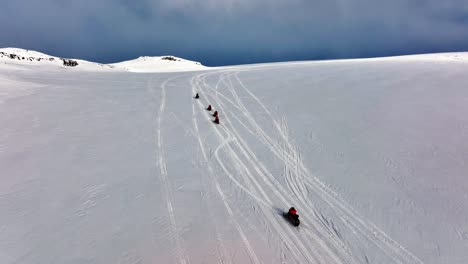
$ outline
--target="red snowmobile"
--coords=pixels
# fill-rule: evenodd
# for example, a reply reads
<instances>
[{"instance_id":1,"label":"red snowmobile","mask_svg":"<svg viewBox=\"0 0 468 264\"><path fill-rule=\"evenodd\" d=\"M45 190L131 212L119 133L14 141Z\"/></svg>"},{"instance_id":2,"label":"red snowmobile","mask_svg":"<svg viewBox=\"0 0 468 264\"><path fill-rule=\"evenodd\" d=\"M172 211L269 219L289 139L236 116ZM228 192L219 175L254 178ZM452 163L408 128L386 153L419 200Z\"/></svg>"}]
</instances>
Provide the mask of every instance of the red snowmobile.
<instances>
[{"instance_id":1,"label":"red snowmobile","mask_svg":"<svg viewBox=\"0 0 468 264\"><path fill-rule=\"evenodd\" d=\"M299 215L297 213L296 209L293 207L291 207L287 213L283 213L283 215L291 224L295 226L299 226L300 224Z\"/></svg>"}]
</instances>

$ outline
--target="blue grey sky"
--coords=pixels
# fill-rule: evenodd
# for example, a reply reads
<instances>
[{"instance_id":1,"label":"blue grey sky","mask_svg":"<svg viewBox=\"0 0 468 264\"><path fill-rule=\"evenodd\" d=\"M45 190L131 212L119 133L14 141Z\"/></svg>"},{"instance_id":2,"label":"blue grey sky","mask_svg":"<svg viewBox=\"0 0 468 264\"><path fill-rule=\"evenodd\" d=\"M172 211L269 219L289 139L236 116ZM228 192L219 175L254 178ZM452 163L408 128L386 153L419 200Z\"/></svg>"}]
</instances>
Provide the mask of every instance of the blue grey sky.
<instances>
[{"instance_id":1,"label":"blue grey sky","mask_svg":"<svg viewBox=\"0 0 468 264\"><path fill-rule=\"evenodd\" d=\"M57 56L79 58L106 63L131 59L144 55L173 55L201 62L211 66L277 61L369 57L434 52L457 51L468 51L468 0L202 0L198 1L188 0L0 0L0 47L16 47L35 50Z\"/></svg>"}]
</instances>

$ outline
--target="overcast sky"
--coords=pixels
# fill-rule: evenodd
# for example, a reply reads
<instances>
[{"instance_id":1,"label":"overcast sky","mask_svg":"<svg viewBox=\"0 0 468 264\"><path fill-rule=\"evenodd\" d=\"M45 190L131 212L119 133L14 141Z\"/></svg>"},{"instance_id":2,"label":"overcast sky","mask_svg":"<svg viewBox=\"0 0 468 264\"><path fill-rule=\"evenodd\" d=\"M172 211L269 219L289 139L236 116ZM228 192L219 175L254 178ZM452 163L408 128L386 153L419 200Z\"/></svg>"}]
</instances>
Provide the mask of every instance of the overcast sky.
<instances>
[{"instance_id":1,"label":"overcast sky","mask_svg":"<svg viewBox=\"0 0 468 264\"><path fill-rule=\"evenodd\" d=\"M31 49L58 56L80 58L104 63L121 61L144 55L173 55L199 61L206 65L221 65L276 61L364 57L447 51L468 51L468 0L201 0L197 1L191 0L0 0L0 47L15 47Z\"/></svg>"}]
</instances>

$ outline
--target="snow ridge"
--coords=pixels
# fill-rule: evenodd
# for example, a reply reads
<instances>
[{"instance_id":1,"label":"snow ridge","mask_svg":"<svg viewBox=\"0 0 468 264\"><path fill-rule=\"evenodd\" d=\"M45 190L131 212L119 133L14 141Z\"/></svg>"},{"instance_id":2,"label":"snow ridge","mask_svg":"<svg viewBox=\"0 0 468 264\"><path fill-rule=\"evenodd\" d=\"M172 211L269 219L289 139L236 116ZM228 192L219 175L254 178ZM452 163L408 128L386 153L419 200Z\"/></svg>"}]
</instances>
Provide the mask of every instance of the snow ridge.
<instances>
[{"instance_id":1,"label":"snow ridge","mask_svg":"<svg viewBox=\"0 0 468 264\"><path fill-rule=\"evenodd\" d=\"M101 70L109 71L110 70L117 71L140 72L167 72L190 71L205 70L210 68L204 66L199 62L187 60L173 56L161 56L155 57L143 56L136 59L112 64L103 64L76 59L70 59L55 57L39 52L15 48L4 48L0 50L0 62L11 64L34 66L41 66L71 68L90 71Z\"/></svg>"},{"instance_id":2,"label":"snow ridge","mask_svg":"<svg viewBox=\"0 0 468 264\"><path fill-rule=\"evenodd\" d=\"M111 64L117 68L121 68L131 72L164 72L185 71L189 71L204 70L208 68L204 66L199 62L196 62L180 58L173 56L161 56L155 57L143 56L136 59L113 64Z\"/></svg>"}]
</instances>

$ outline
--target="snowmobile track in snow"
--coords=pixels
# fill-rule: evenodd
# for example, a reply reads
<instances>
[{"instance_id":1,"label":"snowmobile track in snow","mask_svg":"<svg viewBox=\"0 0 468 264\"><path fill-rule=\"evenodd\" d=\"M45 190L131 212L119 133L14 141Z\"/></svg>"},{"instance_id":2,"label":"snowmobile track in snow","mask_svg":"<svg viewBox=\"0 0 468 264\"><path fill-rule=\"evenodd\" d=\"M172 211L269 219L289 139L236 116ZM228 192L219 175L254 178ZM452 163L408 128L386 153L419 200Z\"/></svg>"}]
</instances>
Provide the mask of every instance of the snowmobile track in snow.
<instances>
[{"instance_id":1,"label":"snowmobile track in snow","mask_svg":"<svg viewBox=\"0 0 468 264\"><path fill-rule=\"evenodd\" d=\"M166 200L166 204L171 228L171 232L175 245L175 249L178 261L181 264L189 264L190 262L187 256L183 247L179 232L175 218L174 208L172 204L173 196L168 178L168 174L166 165L163 140L162 131L162 121L164 116L166 100L166 85L173 79L178 77L173 77L163 82L160 87L161 89L161 96L160 103L159 112L157 120L157 142L159 158L158 162L160 170L160 179L162 183L163 189L162 191ZM149 84L151 87L151 80Z\"/></svg>"},{"instance_id":2,"label":"snowmobile track in snow","mask_svg":"<svg viewBox=\"0 0 468 264\"><path fill-rule=\"evenodd\" d=\"M249 155L244 148L245 144L239 136L238 134L231 135L228 139L224 138L222 134L219 130L220 129L227 134L230 134L222 125L216 128L221 141L222 139L224 144L219 147L224 147L228 152L238 171L242 172L243 181L248 185L244 187L228 170L224 165L218 155L219 148L217 149L216 154L219 165L223 168L224 171L234 183L255 198L257 202L266 205L260 207L263 211L265 219L272 219L271 207L272 203L268 196L257 181L248 167L253 166L255 171L261 174L261 169L253 162L249 159ZM275 220L269 220L269 224L274 227L277 234L281 234L282 240L287 242L287 246L289 250L294 252L294 257L298 262L319 263L324 261L319 255L315 255L314 251L308 250L304 247L303 243L295 243L290 240L291 235L294 235L291 230L279 226L278 222L284 223L276 218L273 218ZM241 152L242 156L248 160L250 164L245 164L234 150L226 143L230 143L231 141ZM235 131L231 125L231 131ZM199 89L203 89L200 86Z\"/></svg>"},{"instance_id":3,"label":"snowmobile track in snow","mask_svg":"<svg viewBox=\"0 0 468 264\"><path fill-rule=\"evenodd\" d=\"M251 262L257 264L261 263L258 258L247 237L244 231L240 225L235 219L234 214L226 198L226 196L222 190L216 178L217 177L213 170L205 150L205 145L204 147L203 141L199 133L198 124L196 117L196 108L194 103L193 106L193 122L194 130L196 133L199 144L203 157L204 161L208 167L209 173L217 191L219 196L224 204L225 208L229 215L232 222L233 223L242 239L245 248L249 255ZM218 240L221 245L222 251L222 259L227 255L225 247L220 238ZM204 114L204 108L199 104L201 114ZM192 80L192 92L196 91L195 90L195 86L193 84L193 78ZM227 138L221 145L229 141ZM219 237L219 234L216 235ZM221 262L224 263L224 261Z\"/></svg>"},{"instance_id":4,"label":"snowmobile track in snow","mask_svg":"<svg viewBox=\"0 0 468 264\"><path fill-rule=\"evenodd\" d=\"M200 74L192 79L192 93L201 92L215 109L221 109L223 116L220 125L213 126L220 143L215 153L218 164L233 183L257 202L266 221L275 231L285 243L286 251L290 251L295 261L313 263L351 263L359 263L362 256L353 256L346 241L344 241L337 228L350 228L363 242L372 244L396 263L422 263L419 259L390 238L373 224L359 216L356 211L339 198L338 194L333 191L308 171L302 161L299 153L288 133L288 127L285 118L276 118L260 100L242 82L238 75L240 71L226 71ZM250 148L248 143L241 137L237 126L232 122L231 118L249 133L257 137L258 141L264 144L276 158L284 162L284 179L287 184L289 191L283 188L281 184L266 167ZM302 228L303 232L293 232L289 229L285 229L284 224L272 215L271 209L275 207L272 201L274 197L282 202L283 206L294 204L301 205L302 216L308 216ZM270 118L274 128L279 137L275 140L259 125L252 114L242 102L247 99L255 101L263 111L262 116ZM321 198L331 209L335 211L339 218L332 222L323 220L308 199L310 191ZM219 74L219 79L214 88L208 85L205 78ZM219 150L224 150L223 155L229 156L230 164L224 164L225 160L220 158ZM208 102L204 100L197 100L196 103L202 111ZM238 91L245 93L244 97L239 96ZM288 196L292 191L294 198ZM206 116L206 121L210 121L210 117ZM238 174L230 172L234 169ZM266 193L274 193L273 197ZM222 192L218 183L217 187ZM242 176L238 180L237 175ZM264 189L266 184L268 191ZM334 225L341 223L338 227Z\"/></svg>"}]
</instances>

